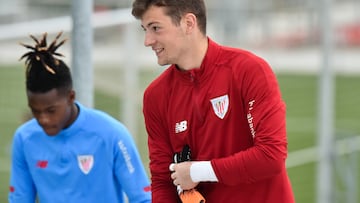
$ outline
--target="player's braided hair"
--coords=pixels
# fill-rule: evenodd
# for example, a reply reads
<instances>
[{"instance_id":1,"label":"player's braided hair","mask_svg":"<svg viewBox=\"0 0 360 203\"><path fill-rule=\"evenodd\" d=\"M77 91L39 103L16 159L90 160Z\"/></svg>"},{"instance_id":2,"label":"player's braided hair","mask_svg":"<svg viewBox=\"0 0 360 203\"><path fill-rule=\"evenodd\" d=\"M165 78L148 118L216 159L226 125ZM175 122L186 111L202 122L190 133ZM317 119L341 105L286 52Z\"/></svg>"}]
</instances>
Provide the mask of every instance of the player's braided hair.
<instances>
[{"instance_id":1,"label":"player's braided hair","mask_svg":"<svg viewBox=\"0 0 360 203\"><path fill-rule=\"evenodd\" d=\"M55 51L66 42L66 39L58 43L57 42L63 32L60 32L49 46L47 46L47 33L44 33L41 39L38 39L32 35L29 36L35 41L35 45L33 46L28 45L21 43L20 44L25 47L32 50L21 56L20 60L26 58L25 62L26 70L26 87L28 91L39 93L44 93L51 90L55 88L62 91L67 91L72 89L72 80L70 71L67 65L61 60L55 56L64 56L61 54Z\"/></svg>"}]
</instances>

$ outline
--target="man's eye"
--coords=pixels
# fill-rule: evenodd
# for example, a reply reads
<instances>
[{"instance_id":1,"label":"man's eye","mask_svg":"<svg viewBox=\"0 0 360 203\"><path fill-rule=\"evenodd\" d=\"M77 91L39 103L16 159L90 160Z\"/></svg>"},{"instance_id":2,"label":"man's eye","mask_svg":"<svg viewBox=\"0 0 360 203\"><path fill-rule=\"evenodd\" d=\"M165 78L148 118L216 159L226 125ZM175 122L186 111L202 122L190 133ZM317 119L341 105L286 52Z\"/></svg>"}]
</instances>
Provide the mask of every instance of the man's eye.
<instances>
[{"instance_id":1,"label":"man's eye","mask_svg":"<svg viewBox=\"0 0 360 203\"><path fill-rule=\"evenodd\" d=\"M40 113L40 112L36 110L32 109L31 112L32 110L32 114L35 114L33 115L38 114Z\"/></svg>"},{"instance_id":2,"label":"man's eye","mask_svg":"<svg viewBox=\"0 0 360 203\"><path fill-rule=\"evenodd\" d=\"M54 109L51 109L47 110L47 112L52 114L53 112L54 114L56 110Z\"/></svg>"},{"instance_id":3,"label":"man's eye","mask_svg":"<svg viewBox=\"0 0 360 203\"><path fill-rule=\"evenodd\" d=\"M159 29L159 27L155 26L153 27L152 28L153 31L158 31Z\"/></svg>"}]
</instances>

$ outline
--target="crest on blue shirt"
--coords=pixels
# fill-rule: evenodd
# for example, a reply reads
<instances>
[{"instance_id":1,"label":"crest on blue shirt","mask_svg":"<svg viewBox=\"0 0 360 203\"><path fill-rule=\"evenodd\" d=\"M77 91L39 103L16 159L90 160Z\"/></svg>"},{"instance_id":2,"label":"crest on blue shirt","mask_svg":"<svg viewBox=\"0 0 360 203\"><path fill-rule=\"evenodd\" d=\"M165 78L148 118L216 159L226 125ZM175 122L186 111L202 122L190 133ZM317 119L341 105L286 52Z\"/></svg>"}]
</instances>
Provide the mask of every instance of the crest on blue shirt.
<instances>
[{"instance_id":1,"label":"crest on blue shirt","mask_svg":"<svg viewBox=\"0 0 360 203\"><path fill-rule=\"evenodd\" d=\"M225 116L228 110L229 104L229 99L228 95L224 95L210 100L215 114L221 119L223 119Z\"/></svg>"},{"instance_id":2,"label":"crest on blue shirt","mask_svg":"<svg viewBox=\"0 0 360 203\"><path fill-rule=\"evenodd\" d=\"M94 160L93 155L78 155L77 160L78 158L78 164L81 171L86 175L90 172L94 164Z\"/></svg>"}]
</instances>

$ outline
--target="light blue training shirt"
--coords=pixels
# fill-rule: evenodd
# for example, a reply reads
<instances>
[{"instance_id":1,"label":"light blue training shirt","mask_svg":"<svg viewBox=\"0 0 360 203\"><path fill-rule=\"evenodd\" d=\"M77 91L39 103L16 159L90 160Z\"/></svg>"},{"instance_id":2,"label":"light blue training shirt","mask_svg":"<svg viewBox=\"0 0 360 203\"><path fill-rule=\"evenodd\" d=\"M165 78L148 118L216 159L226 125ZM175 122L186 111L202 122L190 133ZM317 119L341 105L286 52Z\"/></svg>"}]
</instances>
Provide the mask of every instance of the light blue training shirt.
<instances>
[{"instance_id":1,"label":"light blue training shirt","mask_svg":"<svg viewBox=\"0 0 360 203\"><path fill-rule=\"evenodd\" d=\"M9 199L9 203L34 203L37 197L41 203L122 203L126 195L130 203L151 202L150 183L137 149L131 135L124 125L104 112L86 107L77 102L80 112L74 123L54 136L48 136L34 118L22 125L16 130L13 141Z\"/></svg>"}]
</instances>

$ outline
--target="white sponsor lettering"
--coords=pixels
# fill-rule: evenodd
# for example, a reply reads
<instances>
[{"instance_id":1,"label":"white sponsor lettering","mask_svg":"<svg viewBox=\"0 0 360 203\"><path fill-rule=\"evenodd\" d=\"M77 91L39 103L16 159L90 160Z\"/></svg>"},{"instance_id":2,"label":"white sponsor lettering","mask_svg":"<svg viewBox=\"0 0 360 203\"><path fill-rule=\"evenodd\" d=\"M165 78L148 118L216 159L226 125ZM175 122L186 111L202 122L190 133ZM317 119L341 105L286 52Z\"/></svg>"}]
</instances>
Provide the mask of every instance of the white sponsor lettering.
<instances>
[{"instance_id":1,"label":"white sponsor lettering","mask_svg":"<svg viewBox=\"0 0 360 203\"><path fill-rule=\"evenodd\" d=\"M128 169L129 173L133 173L135 170L135 169L131 162L131 158L126 147L122 141L119 141L118 144L120 151L121 151L125 161L126 165Z\"/></svg>"},{"instance_id":2,"label":"white sponsor lettering","mask_svg":"<svg viewBox=\"0 0 360 203\"><path fill-rule=\"evenodd\" d=\"M251 100L248 104L249 104L249 107L247 117L248 122L250 130L251 133L253 138L255 137L256 133L254 128L253 117L251 113L252 109L253 111L253 105L254 107L255 100Z\"/></svg>"}]
</instances>

